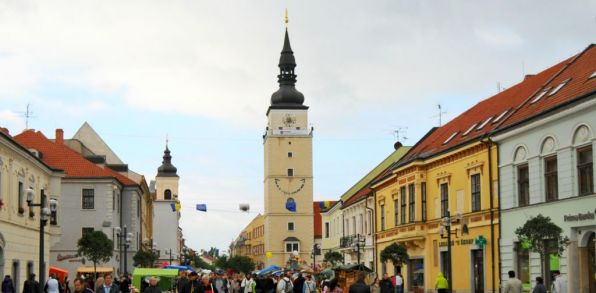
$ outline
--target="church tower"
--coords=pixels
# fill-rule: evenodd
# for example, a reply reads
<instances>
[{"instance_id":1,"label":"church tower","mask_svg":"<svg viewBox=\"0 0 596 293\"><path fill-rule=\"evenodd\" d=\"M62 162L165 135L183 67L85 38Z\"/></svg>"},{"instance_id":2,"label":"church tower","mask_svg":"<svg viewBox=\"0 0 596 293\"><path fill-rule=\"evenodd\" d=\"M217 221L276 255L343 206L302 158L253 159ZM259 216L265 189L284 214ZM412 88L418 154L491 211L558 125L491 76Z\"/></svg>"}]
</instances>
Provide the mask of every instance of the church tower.
<instances>
[{"instance_id":1,"label":"church tower","mask_svg":"<svg viewBox=\"0 0 596 293\"><path fill-rule=\"evenodd\" d=\"M272 94L271 103L267 111L268 122L264 139L264 193L265 251L267 255L266 265L274 264L284 266L291 257L298 253L301 260L310 263L310 254L313 247L313 177L312 154L312 130L309 126L308 119L308 106L303 105L304 97L295 87L296 77L294 70L296 66L294 55L290 45L289 35L286 27L284 43L279 61L278 90Z\"/></svg>"}]
</instances>

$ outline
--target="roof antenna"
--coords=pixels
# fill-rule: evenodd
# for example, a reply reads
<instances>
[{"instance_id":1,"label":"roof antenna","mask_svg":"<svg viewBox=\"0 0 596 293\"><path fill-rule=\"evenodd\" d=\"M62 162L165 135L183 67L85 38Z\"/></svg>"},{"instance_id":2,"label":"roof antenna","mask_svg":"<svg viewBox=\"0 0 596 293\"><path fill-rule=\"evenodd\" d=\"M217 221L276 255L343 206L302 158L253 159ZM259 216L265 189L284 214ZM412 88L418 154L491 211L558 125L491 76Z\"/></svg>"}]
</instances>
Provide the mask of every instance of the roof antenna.
<instances>
[{"instance_id":1,"label":"roof antenna","mask_svg":"<svg viewBox=\"0 0 596 293\"><path fill-rule=\"evenodd\" d=\"M34 114L30 109L30 104L28 103L26 107L26 111L24 112L20 112L23 116L25 118L26 126L25 130L28 130L29 128L29 121L31 118L35 118L36 116L32 115Z\"/></svg>"},{"instance_id":2,"label":"roof antenna","mask_svg":"<svg viewBox=\"0 0 596 293\"><path fill-rule=\"evenodd\" d=\"M393 133L396 139L396 141L394 144L394 149L397 150L401 147L403 146L402 139L405 143L405 140L407 140L406 134L407 132L407 127L403 126L398 126L397 129L394 130Z\"/></svg>"},{"instance_id":3,"label":"roof antenna","mask_svg":"<svg viewBox=\"0 0 596 293\"><path fill-rule=\"evenodd\" d=\"M441 104L437 104L438 112L438 114L434 116L431 117L438 117L439 121L439 127L443 126L442 125L442 115L447 113L446 111L442 111L442 107Z\"/></svg>"},{"instance_id":4,"label":"roof antenna","mask_svg":"<svg viewBox=\"0 0 596 293\"><path fill-rule=\"evenodd\" d=\"M166 149L168 149L169 141L169 136L170 135L166 134Z\"/></svg>"}]
</instances>

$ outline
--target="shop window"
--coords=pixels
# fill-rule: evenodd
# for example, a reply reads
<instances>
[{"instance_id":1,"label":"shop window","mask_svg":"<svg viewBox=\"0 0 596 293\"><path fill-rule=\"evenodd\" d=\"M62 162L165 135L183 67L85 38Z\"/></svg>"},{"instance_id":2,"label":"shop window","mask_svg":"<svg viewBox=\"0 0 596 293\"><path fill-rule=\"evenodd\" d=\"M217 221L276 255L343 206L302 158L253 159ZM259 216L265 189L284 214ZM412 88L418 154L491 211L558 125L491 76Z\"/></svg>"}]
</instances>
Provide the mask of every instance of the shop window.
<instances>
[{"instance_id":1,"label":"shop window","mask_svg":"<svg viewBox=\"0 0 596 293\"><path fill-rule=\"evenodd\" d=\"M427 219L427 203L426 186L426 182L422 182L421 185L421 215L422 221L426 221Z\"/></svg>"},{"instance_id":2,"label":"shop window","mask_svg":"<svg viewBox=\"0 0 596 293\"><path fill-rule=\"evenodd\" d=\"M408 196L409 194L409 222L411 223L415 221L415 186L414 184L410 184L408 187L409 191Z\"/></svg>"},{"instance_id":3,"label":"shop window","mask_svg":"<svg viewBox=\"0 0 596 293\"><path fill-rule=\"evenodd\" d=\"M440 185L441 197L441 217L447 217L448 209L449 211L448 192L448 183L444 183Z\"/></svg>"},{"instance_id":4,"label":"shop window","mask_svg":"<svg viewBox=\"0 0 596 293\"><path fill-rule=\"evenodd\" d=\"M411 259L408 264L409 275L409 289L417 292L420 290L424 290L424 259Z\"/></svg>"},{"instance_id":5,"label":"shop window","mask_svg":"<svg viewBox=\"0 0 596 293\"><path fill-rule=\"evenodd\" d=\"M401 210L401 223L404 224L406 223L406 187L404 186L403 185L400 189Z\"/></svg>"},{"instance_id":6,"label":"shop window","mask_svg":"<svg viewBox=\"0 0 596 293\"><path fill-rule=\"evenodd\" d=\"M593 192L593 165L592 146L588 146L580 149L577 152L577 163L578 177L579 191L579 195L591 195Z\"/></svg>"},{"instance_id":7,"label":"shop window","mask_svg":"<svg viewBox=\"0 0 596 293\"><path fill-rule=\"evenodd\" d=\"M525 165L518 166L517 173L518 196L518 206L522 207L523 206L527 206L529 203L529 173L528 164L523 164Z\"/></svg>"},{"instance_id":8,"label":"shop window","mask_svg":"<svg viewBox=\"0 0 596 293\"><path fill-rule=\"evenodd\" d=\"M471 187L472 212L480 211L481 209L481 197L480 178L480 174L475 174L470 177Z\"/></svg>"},{"instance_id":9,"label":"shop window","mask_svg":"<svg viewBox=\"0 0 596 293\"><path fill-rule=\"evenodd\" d=\"M551 156L544 159L544 169L545 189L545 193L546 201L553 201L558 199L558 180L557 159L557 155Z\"/></svg>"},{"instance_id":10,"label":"shop window","mask_svg":"<svg viewBox=\"0 0 596 293\"><path fill-rule=\"evenodd\" d=\"M515 243L516 261L517 265L516 270L518 277L524 285L529 287L530 283L530 264L529 251L523 243L517 242Z\"/></svg>"}]
</instances>

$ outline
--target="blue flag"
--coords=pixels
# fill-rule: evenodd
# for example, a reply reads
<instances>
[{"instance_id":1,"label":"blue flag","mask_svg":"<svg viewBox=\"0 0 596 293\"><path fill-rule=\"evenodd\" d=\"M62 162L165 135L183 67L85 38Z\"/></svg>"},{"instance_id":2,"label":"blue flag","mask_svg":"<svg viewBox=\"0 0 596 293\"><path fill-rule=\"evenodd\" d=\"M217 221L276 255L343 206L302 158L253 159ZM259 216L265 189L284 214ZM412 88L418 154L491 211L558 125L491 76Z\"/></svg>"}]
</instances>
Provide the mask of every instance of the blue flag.
<instances>
[{"instance_id":1,"label":"blue flag","mask_svg":"<svg viewBox=\"0 0 596 293\"><path fill-rule=\"evenodd\" d=\"M196 210L201 211L207 212L205 211L207 211L207 207L206 204L197 204L196 206Z\"/></svg>"},{"instance_id":2,"label":"blue flag","mask_svg":"<svg viewBox=\"0 0 596 293\"><path fill-rule=\"evenodd\" d=\"M171 202L170 205L172 209L172 212L176 212L176 206L175 202Z\"/></svg>"},{"instance_id":3,"label":"blue flag","mask_svg":"<svg viewBox=\"0 0 596 293\"><path fill-rule=\"evenodd\" d=\"M296 212L296 202L293 200L288 200L286 203L286 209L291 212Z\"/></svg>"}]
</instances>

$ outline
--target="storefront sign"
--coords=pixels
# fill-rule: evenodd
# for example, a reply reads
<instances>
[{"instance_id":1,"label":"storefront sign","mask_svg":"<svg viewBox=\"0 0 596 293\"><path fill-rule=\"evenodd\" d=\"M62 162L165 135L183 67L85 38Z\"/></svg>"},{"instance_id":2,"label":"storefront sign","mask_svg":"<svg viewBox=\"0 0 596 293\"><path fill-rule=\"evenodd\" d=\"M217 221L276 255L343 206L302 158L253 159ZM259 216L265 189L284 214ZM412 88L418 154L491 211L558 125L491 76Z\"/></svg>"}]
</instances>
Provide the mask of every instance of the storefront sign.
<instances>
[{"instance_id":1,"label":"storefront sign","mask_svg":"<svg viewBox=\"0 0 596 293\"><path fill-rule=\"evenodd\" d=\"M485 237L481 235L475 238L465 239L461 239L451 240L451 246L458 245L476 245L480 247L482 249L486 243L487 241ZM444 241L439 243L439 247L443 247L447 246L447 241Z\"/></svg>"},{"instance_id":2,"label":"storefront sign","mask_svg":"<svg viewBox=\"0 0 596 293\"><path fill-rule=\"evenodd\" d=\"M593 212L581 213L570 215L564 215L564 221L567 222L579 221L590 220L594 220L595 218L596 210Z\"/></svg>"}]
</instances>

